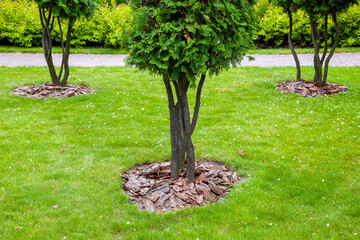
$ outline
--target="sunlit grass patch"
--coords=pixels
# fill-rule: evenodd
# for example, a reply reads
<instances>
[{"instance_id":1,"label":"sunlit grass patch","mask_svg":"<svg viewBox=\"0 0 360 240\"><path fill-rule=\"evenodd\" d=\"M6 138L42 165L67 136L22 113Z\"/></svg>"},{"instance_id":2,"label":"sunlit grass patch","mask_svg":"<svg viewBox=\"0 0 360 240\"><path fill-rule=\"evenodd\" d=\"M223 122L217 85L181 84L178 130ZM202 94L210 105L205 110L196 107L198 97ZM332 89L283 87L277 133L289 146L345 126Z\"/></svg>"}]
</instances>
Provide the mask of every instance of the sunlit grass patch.
<instances>
[{"instance_id":1,"label":"sunlit grass patch","mask_svg":"<svg viewBox=\"0 0 360 240\"><path fill-rule=\"evenodd\" d=\"M216 77L209 77L205 83L198 123L193 137L198 159L221 161L247 178L233 189L222 202L163 214L152 214L138 211L127 199L121 188L120 173L136 164L168 160L170 156L169 115L165 90L161 78L127 68L71 68L70 82L76 84L85 83L98 90L93 94L64 99L33 99L11 95L11 91L16 86L49 80L46 67L2 68L0 86L0 239L132 239L352 239L360 235L359 209L360 125L360 68L330 68L329 80L350 87L348 92L320 98L303 98L298 95L281 93L276 88L276 82L295 79L295 68L235 68ZM303 68L304 79L312 79L312 68ZM239 156L237 150L246 150L245 156ZM196 93L191 91L192 100Z\"/></svg>"}]
</instances>

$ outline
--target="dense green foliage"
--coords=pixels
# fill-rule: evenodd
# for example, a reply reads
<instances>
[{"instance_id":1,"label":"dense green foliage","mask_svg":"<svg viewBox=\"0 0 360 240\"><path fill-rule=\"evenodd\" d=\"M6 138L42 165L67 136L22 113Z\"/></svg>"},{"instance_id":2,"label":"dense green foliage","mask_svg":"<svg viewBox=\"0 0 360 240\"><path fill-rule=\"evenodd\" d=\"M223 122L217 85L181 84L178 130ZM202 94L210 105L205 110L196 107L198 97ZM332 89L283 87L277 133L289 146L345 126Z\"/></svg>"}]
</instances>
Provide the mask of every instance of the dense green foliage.
<instances>
[{"instance_id":1,"label":"dense green foliage","mask_svg":"<svg viewBox=\"0 0 360 240\"><path fill-rule=\"evenodd\" d=\"M136 65L139 69L148 70L155 73L167 76L172 79L185 78L193 83L196 76L208 73L218 73L222 70L229 68L230 64L236 64L242 57L250 46L255 29L253 12L247 0L223 1L197 1L193 0L179 1L170 0L162 1L152 1L144 2L140 0L135 0L130 2L135 14L137 26L130 49L131 53L128 63L132 65Z\"/></svg>"},{"instance_id":2,"label":"dense green foliage","mask_svg":"<svg viewBox=\"0 0 360 240\"><path fill-rule=\"evenodd\" d=\"M73 31L75 33L72 40L72 44L76 46L86 46L96 45L110 47L126 47L129 34L132 30L133 26L129 7L123 4L115 6L118 1L106 1L100 8L95 17L91 18L90 22L84 21L78 21L75 25ZM14 1L10 0L0 0L0 41L3 39L14 45L28 47L41 45L41 27L38 21L38 11L34 3L21 0ZM269 46L283 46L287 45L287 36L288 22L286 14L281 8L270 5L268 0L259 0L255 7L258 25L257 34L255 41L256 44L263 44ZM360 46L360 6L356 5L349 8L348 12L339 14L338 19L341 34L340 39L339 46ZM300 10L293 15L294 23L293 41L295 45L302 46L311 46L311 33L308 27L309 20L304 11ZM329 22L330 29L330 33L334 32L331 18ZM53 30L58 32L58 27Z\"/></svg>"},{"instance_id":3,"label":"dense green foliage","mask_svg":"<svg viewBox=\"0 0 360 240\"><path fill-rule=\"evenodd\" d=\"M74 24L71 44L74 46L87 46L96 45L110 47L126 47L129 33L132 31L132 20L129 7L123 4L117 6L115 1L104 1L97 12L95 16L88 19L81 19ZM35 3L31 1L19 0L15 1L7 0L2 0L0 3L0 39L15 45L28 47L41 45L41 38L42 28L39 19L39 12ZM59 27L55 24L52 35L58 46L60 42L59 35Z\"/></svg>"},{"instance_id":4,"label":"dense green foliage","mask_svg":"<svg viewBox=\"0 0 360 240\"><path fill-rule=\"evenodd\" d=\"M282 8L271 5L268 0L261 0L254 6L258 17L258 25L257 36L255 40L255 44L263 44L269 46L283 46L287 45L287 36L289 24L287 15ZM341 32L339 46L360 46L360 28L358 27L360 24L360 5L354 5L349 8L347 12L338 14L338 20ZM312 45L311 38L311 31L309 27L309 19L304 10L299 10L293 13L294 25L293 36L293 41L294 45L303 46L308 46ZM329 19L329 27L330 35L334 35L334 28L331 19ZM323 23L320 23L321 28L323 28Z\"/></svg>"},{"instance_id":5,"label":"dense green foliage","mask_svg":"<svg viewBox=\"0 0 360 240\"><path fill-rule=\"evenodd\" d=\"M10 43L19 46L31 47L32 46L40 46L41 44L42 27L39 21L39 12L35 2L4 0L0 0L0 40L5 40Z\"/></svg>"},{"instance_id":6,"label":"dense green foliage","mask_svg":"<svg viewBox=\"0 0 360 240\"><path fill-rule=\"evenodd\" d=\"M92 16L97 8L96 0L65 0L67 1L59 0L34 0L41 8L51 10L53 14L55 17L59 17L62 19L68 19L72 18L77 19L84 17L88 18L88 17Z\"/></svg>"}]
</instances>

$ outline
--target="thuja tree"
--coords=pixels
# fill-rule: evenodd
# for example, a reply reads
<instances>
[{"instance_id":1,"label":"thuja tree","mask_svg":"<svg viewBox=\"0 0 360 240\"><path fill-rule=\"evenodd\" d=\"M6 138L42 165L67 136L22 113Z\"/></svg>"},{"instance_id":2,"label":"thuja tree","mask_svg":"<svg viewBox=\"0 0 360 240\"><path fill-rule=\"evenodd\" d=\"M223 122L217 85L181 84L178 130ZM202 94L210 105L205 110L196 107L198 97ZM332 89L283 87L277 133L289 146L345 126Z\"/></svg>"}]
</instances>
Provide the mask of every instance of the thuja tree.
<instances>
[{"instance_id":1,"label":"thuja tree","mask_svg":"<svg viewBox=\"0 0 360 240\"><path fill-rule=\"evenodd\" d=\"M44 54L53 84L57 86L66 86L69 74L69 62L70 48L71 34L75 21L81 17L88 17L94 14L97 7L96 0L34 0L38 5L41 24L43 29L42 38L42 43ZM52 52L53 40L51 34L55 24L58 24L60 32L60 39L62 50L62 59L59 73L57 73L53 63ZM66 37L64 37L64 30L66 30ZM63 25L68 26L64 29Z\"/></svg>"},{"instance_id":2,"label":"thuja tree","mask_svg":"<svg viewBox=\"0 0 360 240\"><path fill-rule=\"evenodd\" d=\"M332 57L337 46L339 41L340 32L339 31L339 25L337 19L338 14L347 10L351 4L358 2L358 0L293 0L298 2L301 9L305 10L309 16L311 29L313 46L314 50L314 68L315 72L314 77L314 81L319 83L319 87L324 86L327 80L329 62ZM335 34L330 41L332 45L329 53L328 54L329 46L328 22L330 16L334 24ZM320 49L322 45L324 47L322 56L320 53ZM324 24L324 29L320 29L322 20Z\"/></svg>"},{"instance_id":3,"label":"thuja tree","mask_svg":"<svg viewBox=\"0 0 360 240\"><path fill-rule=\"evenodd\" d=\"M255 28L255 20L251 6L248 0L149 0L134 0L129 2L133 10L137 25L130 48L132 52L127 60L128 65L133 65L142 70L146 70L161 76L167 93L170 115L171 155L171 177L178 179L180 170L184 165L184 159L187 159L186 176L192 182L195 175L195 159L194 146L192 142L192 137L198 118L202 88L206 78L206 74L217 74L231 66L239 63L250 46ZM194 109L191 118L187 93L190 88L196 88L196 96Z\"/></svg>"},{"instance_id":4,"label":"thuja tree","mask_svg":"<svg viewBox=\"0 0 360 240\"><path fill-rule=\"evenodd\" d=\"M277 6L282 7L287 14L288 15L289 23L288 42L293 55L296 66L297 72L296 80L299 81L301 80L301 72L300 63L297 55L292 41L293 23L293 19L292 15L294 11L295 13L298 7L294 1L295 0L272 0L272 3L276 5Z\"/></svg>"}]
</instances>

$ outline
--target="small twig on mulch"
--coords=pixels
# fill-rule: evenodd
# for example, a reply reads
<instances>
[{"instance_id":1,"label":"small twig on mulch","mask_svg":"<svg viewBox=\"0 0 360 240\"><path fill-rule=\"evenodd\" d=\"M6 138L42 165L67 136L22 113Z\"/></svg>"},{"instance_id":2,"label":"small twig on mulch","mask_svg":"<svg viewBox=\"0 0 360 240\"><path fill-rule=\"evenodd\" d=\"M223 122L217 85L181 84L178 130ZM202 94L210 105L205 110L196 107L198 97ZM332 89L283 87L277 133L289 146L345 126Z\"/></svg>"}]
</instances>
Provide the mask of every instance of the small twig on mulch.
<instances>
[{"instance_id":1,"label":"small twig on mulch","mask_svg":"<svg viewBox=\"0 0 360 240\"><path fill-rule=\"evenodd\" d=\"M14 89L12 93L16 95L23 96L25 96L35 98L47 98L51 97L58 98L63 98L76 96L84 94L89 94L93 92L90 87L81 85L67 84L67 85L63 87L59 86L55 86L51 83L47 82L47 83L21 86Z\"/></svg>"},{"instance_id":2,"label":"small twig on mulch","mask_svg":"<svg viewBox=\"0 0 360 240\"><path fill-rule=\"evenodd\" d=\"M324 96L340 92L346 91L349 89L345 86L340 86L339 84L333 83L326 83L324 87L319 87L317 82L300 80L302 81L289 81L281 83L277 83L277 88L281 91L287 93L297 93L302 96L305 97L311 97Z\"/></svg>"},{"instance_id":3,"label":"small twig on mulch","mask_svg":"<svg viewBox=\"0 0 360 240\"><path fill-rule=\"evenodd\" d=\"M144 209L153 212L164 212L173 209L196 206L201 206L209 202L217 200L226 194L230 191L230 187L240 180L236 172L229 171L224 165L216 162L196 161L195 179L193 183L189 183L185 176L185 170L180 171L180 178L176 180L170 177L170 162L159 162L138 166L121 174L121 176L124 180L123 188L130 199L137 205L139 209Z\"/></svg>"}]
</instances>

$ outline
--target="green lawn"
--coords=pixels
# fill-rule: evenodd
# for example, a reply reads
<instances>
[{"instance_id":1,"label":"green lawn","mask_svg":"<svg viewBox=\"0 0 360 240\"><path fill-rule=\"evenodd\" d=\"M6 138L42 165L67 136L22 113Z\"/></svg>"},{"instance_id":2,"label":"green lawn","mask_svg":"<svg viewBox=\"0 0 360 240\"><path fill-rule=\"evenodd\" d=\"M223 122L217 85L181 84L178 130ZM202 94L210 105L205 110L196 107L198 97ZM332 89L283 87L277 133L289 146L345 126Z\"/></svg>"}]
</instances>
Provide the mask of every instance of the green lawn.
<instances>
[{"instance_id":1,"label":"green lawn","mask_svg":"<svg viewBox=\"0 0 360 240\"><path fill-rule=\"evenodd\" d=\"M71 51L72 54L127 54L129 51L126 49L103 48L99 47L83 47L81 48L72 48ZM42 47L29 47L31 48L23 47L18 47L12 46L0 45L0 52L5 53L43 53ZM270 49L258 49L248 50L248 54L252 55L253 54L259 54L263 55L274 54L291 54L291 50L287 48L274 48ZM342 53L349 53L360 52L360 47L338 47L335 52ZM314 52L313 48L297 48L296 51L299 54L313 54ZM61 53L62 51L60 47L53 47L53 53Z\"/></svg>"},{"instance_id":2,"label":"green lawn","mask_svg":"<svg viewBox=\"0 0 360 240\"><path fill-rule=\"evenodd\" d=\"M235 68L216 77L208 78L205 83L198 124L193 137L198 159L221 161L248 178L236 186L222 202L163 214L149 213L137 210L122 191L120 174L136 164L168 160L170 156L169 117L165 90L160 77L154 76L128 68L71 68L71 82L89 84L97 90L94 94L65 99L45 99L39 100L11 95L11 89L20 85L47 81L49 77L46 67L0 67L0 239L204 239L359 239L360 232L360 67L348 68L330 68L329 82L337 82L350 87L348 92L326 97L312 98L303 98L298 95L281 93L275 89L275 82L293 80L295 76L295 68ZM312 79L312 67L303 67L303 78ZM236 150L246 150L246 156L239 156Z\"/></svg>"}]
</instances>

